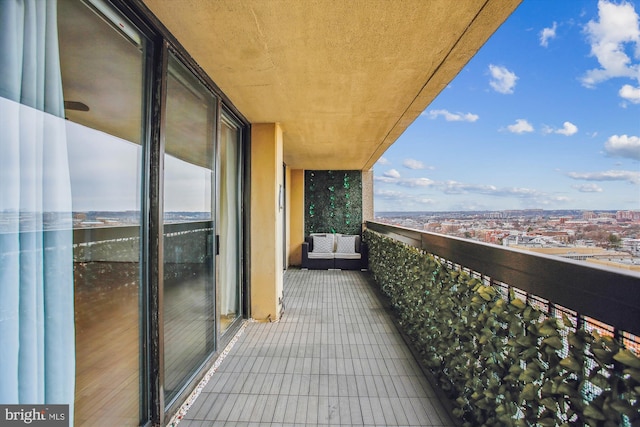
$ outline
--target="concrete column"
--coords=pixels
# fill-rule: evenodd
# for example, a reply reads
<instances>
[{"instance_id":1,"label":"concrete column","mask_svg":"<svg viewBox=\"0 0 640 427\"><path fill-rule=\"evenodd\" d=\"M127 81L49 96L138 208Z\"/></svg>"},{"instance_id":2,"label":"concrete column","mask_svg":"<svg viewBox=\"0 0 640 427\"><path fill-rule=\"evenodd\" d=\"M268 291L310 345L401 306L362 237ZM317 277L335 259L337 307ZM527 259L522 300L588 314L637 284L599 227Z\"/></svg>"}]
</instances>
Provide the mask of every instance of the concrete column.
<instances>
[{"instance_id":1,"label":"concrete column","mask_svg":"<svg viewBox=\"0 0 640 427\"><path fill-rule=\"evenodd\" d=\"M282 129L278 123L266 123L264 124L252 124L251 137L251 263L250 272L251 306L251 318L261 321L276 320L280 317L283 283L283 212L280 207L284 204L283 147Z\"/></svg>"},{"instance_id":2,"label":"concrete column","mask_svg":"<svg viewBox=\"0 0 640 427\"><path fill-rule=\"evenodd\" d=\"M362 219L363 223L370 220L374 220L374 196L373 169L366 171L362 170Z\"/></svg>"},{"instance_id":3,"label":"concrete column","mask_svg":"<svg viewBox=\"0 0 640 427\"><path fill-rule=\"evenodd\" d=\"M286 264L287 269L290 265L289 255L291 250L291 168L287 166L284 170L285 194L285 219L284 226L286 231L285 234L285 241L284 260Z\"/></svg>"},{"instance_id":4,"label":"concrete column","mask_svg":"<svg viewBox=\"0 0 640 427\"><path fill-rule=\"evenodd\" d=\"M294 266L300 266L302 257L302 244L304 240L304 220L305 216L304 193L304 170L291 170L289 185L290 193L289 209L290 213L290 221L289 238L290 242L289 263Z\"/></svg>"}]
</instances>

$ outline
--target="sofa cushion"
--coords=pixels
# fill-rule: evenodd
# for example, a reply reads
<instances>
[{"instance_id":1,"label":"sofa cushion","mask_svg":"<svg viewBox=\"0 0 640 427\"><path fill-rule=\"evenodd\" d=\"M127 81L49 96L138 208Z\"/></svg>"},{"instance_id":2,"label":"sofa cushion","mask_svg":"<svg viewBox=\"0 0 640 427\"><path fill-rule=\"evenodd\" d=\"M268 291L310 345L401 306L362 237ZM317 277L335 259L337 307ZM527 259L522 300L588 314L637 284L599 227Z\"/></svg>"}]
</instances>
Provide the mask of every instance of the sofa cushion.
<instances>
[{"instance_id":1,"label":"sofa cushion","mask_svg":"<svg viewBox=\"0 0 640 427\"><path fill-rule=\"evenodd\" d=\"M340 253L336 252L333 256L337 259L361 259L361 254L356 252L348 253Z\"/></svg>"},{"instance_id":2,"label":"sofa cushion","mask_svg":"<svg viewBox=\"0 0 640 427\"><path fill-rule=\"evenodd\" d=\"M333 259L334 257L334 253L332 252L314 252L312 251L307 254L308 259Z\"/></svg>"},{"instance_id":3,"label":"sofa cushion","mask_svg":"<svg viewBox=\"0 0 640 427\"><path fill-rule=\"evenodd\" d=\"M336 252L338 253L345 254L356 253L356 237L358 236L352 235L337 235L337 243Z\"/></svg>"},{"instance_id":4,"label":"sofa cushion","mask_svg":"<svg viewBox=\"0 0 640 427\"><path fill-rule=\"evenodd\" d=\"M334 239L333 235L329 234L318 234L312 236L313 240L313 247L311 253L334 253Z\"/></svg>"}]
</instances>

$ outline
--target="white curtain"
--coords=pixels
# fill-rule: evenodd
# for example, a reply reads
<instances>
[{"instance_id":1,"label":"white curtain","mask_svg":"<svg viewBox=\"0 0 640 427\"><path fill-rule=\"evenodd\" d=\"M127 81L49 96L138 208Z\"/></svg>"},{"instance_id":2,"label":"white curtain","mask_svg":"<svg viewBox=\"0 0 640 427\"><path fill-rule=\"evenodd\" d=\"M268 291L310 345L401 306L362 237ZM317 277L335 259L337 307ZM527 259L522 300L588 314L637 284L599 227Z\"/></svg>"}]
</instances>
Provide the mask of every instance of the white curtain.
<instances>
[{"instance_id":1,"label":"white curtain","mask_svg":"<svg viewBox=\"0 0 640 427\"><path fill-rule=\"evenodd\" d=\"M237 313L238 299L238 256L239 251L238 232L238 199L239 195L238 176L238 151L237 130L223 123L222 130L220 175L221 179L220 216L221 238L220 247L220 303L221 315L226 316Z\"/></svg>"},{"instance_id":2,"label":"white curtain","mask_svg":"<svg viewBox=\"0 0 640 427\"><path fill-rule=\"evenodd\" d=\"M71 196L66 142L62 85L59 58L55 0L0 0L0 402L4 404L69 404L71 418L73 413L75 374L74 314Z\"/></svg>"}]
</instances>

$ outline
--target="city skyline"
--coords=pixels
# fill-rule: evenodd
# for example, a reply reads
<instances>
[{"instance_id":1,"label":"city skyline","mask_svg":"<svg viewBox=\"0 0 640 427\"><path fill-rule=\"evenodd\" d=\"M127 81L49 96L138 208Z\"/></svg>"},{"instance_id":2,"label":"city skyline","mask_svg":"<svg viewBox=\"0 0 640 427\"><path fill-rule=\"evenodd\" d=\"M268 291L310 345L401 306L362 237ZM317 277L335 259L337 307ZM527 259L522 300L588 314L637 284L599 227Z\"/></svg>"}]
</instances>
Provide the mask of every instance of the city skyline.
<instances>
[{"instance_id":1,"label":"city skyline","mask_svg":"<svg viewBox=\"0 0 640 427\"><path fill-rule=\"evenodd\" d=\"M598 1L562 2L525 0L458 75L377 162L374 168L375 211L452 211L528 209L640 210L640 34L638 1Z\"/></svg>"}]
</instances>

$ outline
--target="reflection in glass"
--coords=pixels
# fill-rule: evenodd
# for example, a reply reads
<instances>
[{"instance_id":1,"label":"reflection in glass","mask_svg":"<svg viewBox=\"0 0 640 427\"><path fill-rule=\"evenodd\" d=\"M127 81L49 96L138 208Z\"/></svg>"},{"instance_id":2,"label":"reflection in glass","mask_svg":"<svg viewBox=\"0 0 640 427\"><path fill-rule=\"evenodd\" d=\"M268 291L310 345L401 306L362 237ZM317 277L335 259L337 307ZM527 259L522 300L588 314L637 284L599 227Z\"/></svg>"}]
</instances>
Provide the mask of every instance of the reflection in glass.
<instances>
[{"instance_id":1,"label":"reflection in glass","mask_svg":"<svg viewBox=\"0 0 640 427\"><path fill-rule=\"evenodd\" d=\"M240 300L240 215L239 202L240 188L239 173L240 169L239 160L239 151L240 145L238 128L223 120L221 124L220 157L220 248L219 269L220 325L221 333L227 330L229 326L240 314L239 306Z\"/></svg>"},{"instance_id":2,"label":"reflection in glass","mask_svg":"<svg viewBox=\"0 0 640 427\"><path fill-rule=\"evenodd\" d=\"M76 425L98 425L106 420L114 425L130 426L139 425L139 344L140 232L139 186L129 184L140 174L141 146L69 122L68 127L71 178L74 208L74 264L77 362L76 411ZM101 153L92 169L85 150L93 148ZM107 171L113 164L118 164L119 175Z\"/></svg>"},{"instance_id":3,"label":"reflection in glass","mask_svg":"<svg viewBox=\"0 0 640 427\"><path fill-rule=\"evenodd\" d=\"M164 169L164 235L163 239L164 265L164 322L165 400L168 406L214 350L214 295L213 252L214 238L212 185L214 176L213 169L214 97L174 57L170 57L167 88Z\"/></svg>"},{"instance_id":4,"label":"reflection in glass","mask_svg":"<svg viewBox=\"0 0 640 427\"><path fill-rule=\"evenodd\" d=\"M73 238L76 344L76 391L75 426L111 425L134 426L140 425L140 247L141 221L140 210L143 120L144 42L126 19L118 16L118 26L82 1L60 0L58 12L61 66L66 118L74 229Z\"/></svg>"}]
</instances>

